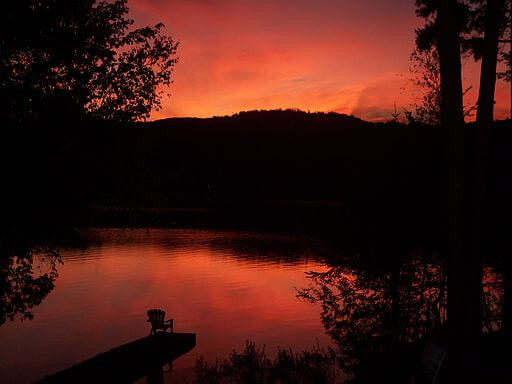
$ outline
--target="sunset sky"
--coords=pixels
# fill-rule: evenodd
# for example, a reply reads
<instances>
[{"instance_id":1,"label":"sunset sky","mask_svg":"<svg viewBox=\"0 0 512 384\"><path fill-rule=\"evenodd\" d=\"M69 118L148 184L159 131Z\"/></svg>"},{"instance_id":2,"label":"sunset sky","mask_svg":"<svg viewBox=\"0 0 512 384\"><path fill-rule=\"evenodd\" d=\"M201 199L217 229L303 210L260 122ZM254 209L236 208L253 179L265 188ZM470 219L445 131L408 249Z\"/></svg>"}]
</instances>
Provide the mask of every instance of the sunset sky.
<instances>
[{"instance_id":1,"label":"sunset sky","mask_svg":"<svg viewBox=\"0 0 512 384\"><path fill-rule=\"evenodd\" d=\"M180 41L179 60L174 72L174 83L171 88L172 98L164 98L162 111L153 112L152 119L177 116L205 117L232 114L242 110L284 108L295 108L314 111L332 111L354 115L369 120L389 120L395 100L399 110L409 107L417 92L409 80L409 56L414 47L414 29L422 23L415 15L414 0L273 0L130 0L131 15L139 25L164 22L173 37ZM475 103L479 67L470 59L464 59L464 79L466 86L473 85L473 91L469 92L466 103ZM507 118L509 111L509 89L507 84L498 80L496 96L496 118Z\"/></svg>"}]
</instances>

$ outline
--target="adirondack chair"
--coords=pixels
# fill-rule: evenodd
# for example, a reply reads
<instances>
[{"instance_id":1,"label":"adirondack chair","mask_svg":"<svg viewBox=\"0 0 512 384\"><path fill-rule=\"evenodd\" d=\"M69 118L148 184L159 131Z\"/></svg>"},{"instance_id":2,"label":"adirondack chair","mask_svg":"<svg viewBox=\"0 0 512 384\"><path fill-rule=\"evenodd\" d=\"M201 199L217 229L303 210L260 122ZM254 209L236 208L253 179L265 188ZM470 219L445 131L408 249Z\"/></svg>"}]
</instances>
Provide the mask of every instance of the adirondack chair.
<instances>
[{"instance_id":1,"label":"adirondack chair","mask_svg":"<svg viewBox=\"0 0 512 384\"><path fill-rule=\"evenodd\" d=\"M152 335L157 333L157 330L162 330L164 333L168 328L171 333L173 333L173 319L165 320L165 311L158 309L151 309L147 311L148 319L147 321L151 323L151 330L150 334Z\"/></svg>"}]
</instances>

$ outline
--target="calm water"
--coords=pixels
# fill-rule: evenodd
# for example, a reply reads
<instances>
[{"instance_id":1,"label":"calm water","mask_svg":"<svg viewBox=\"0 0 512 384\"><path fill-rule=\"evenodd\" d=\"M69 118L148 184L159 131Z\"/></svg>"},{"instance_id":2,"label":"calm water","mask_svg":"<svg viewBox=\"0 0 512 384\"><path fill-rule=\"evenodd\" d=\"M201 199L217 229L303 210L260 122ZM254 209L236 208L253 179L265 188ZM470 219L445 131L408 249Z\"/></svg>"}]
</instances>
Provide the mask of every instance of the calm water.
<instances>
[{"instance_id":1,"label":"calm water","mask_svg":"<svg viewBox=\"0 0 512 384\"><path fill-rule=\"evenodd\" d=\"M299 351L331 343L321 324L319 306L296 299L296 288L302 288L310 284L304 273L311 270L322 271L326 269L321 257L326 248L320 242L300 237L233 232L155 229L127 230L84 230L90 244L86 250L62 250L64 264L60 266L55 288L34 311L34 320L7 322L0 329L0 383L27 383L121 344L148 335L145 311L154 307L163 308L175 321L175 331L197 333L197 348L174 362L173 371L166 373L166 382L191 380L196 358L201 355L212 362L227 355L233 349L242 350L247 339L265 346L270 354L279 346Z\"/></svg>"}]
</instances>

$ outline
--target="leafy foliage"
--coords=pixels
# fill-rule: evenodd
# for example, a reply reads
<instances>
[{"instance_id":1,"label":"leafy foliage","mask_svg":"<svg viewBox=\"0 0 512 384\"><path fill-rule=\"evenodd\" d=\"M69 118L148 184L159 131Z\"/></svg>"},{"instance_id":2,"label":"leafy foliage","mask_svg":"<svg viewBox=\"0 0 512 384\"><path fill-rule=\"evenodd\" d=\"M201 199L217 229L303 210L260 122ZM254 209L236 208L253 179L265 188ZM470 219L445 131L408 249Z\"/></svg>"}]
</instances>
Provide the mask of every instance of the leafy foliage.
<instances>
[{"instance_id":1,"label":"leafy foliage","mask_svg":"<svg viewBox=\"0 0 512 384\"><path fill-rule=\"evenodd\" d=\"M9 0L2 3L0 11L0 27L3 38L0 44L0 87L2 106L13 120L18 121L39 117L49 106L53 108L62 107L62 100L67 100L68 104L76 106L77 112L99 118L122 121L146 119L152 110L160 107L162 92L159 87L172 83L171 72L177 60L175 56L178 45L168 36L163 33L163 24L133 29L133 19L127 18L128 11L127 0L102 1L90 0L42 0Z\"/></svg>"},{"instance_id":2,"label":"leafy foliage","mask_svg":"<svg viewBox=\"0 0 512 384\"><path fill-rule=\"evenodd\" d=\"M339 382L339 372L336 368L334 351L325 351L321 349L310 351L305 351L299 354L295 354L290 350L279 349L276 358L272 360L267 355L264 347L260 349L256 347L255 343L247 341L245 348L242 352L233 351L228 358L220 362L216 361L215 365L209 365L203 357L198 358L195 365L196 380L197 384L216 384L239 383L253 384L274 383L295 383L299 384L316 383L323 384Z\"/></svg>"},{"instance_id":3,"label":"leafy foliage","mask_svg":"<svg viewBox=\"0 0 512 384\"><path fill-rule=\"evenodd\" d=\"M0 245L0 326L8 320L13 320L17 314L23 319L33 319L32 307L37 306L53 289L55 280L58 276L57 264L61 262L61 257L57 249L50 245L38 246L9 247L4 240Z\"/></svg>"},{"instance_id":4,"label":"leafy foliage","mask_svg":"<svg viewBox=\"0 0 512 384\"><path fill-rule=\"evenodd\" d=\"M414 86L423 91L423 94L420 101L413 104L413 111L405 110L405 116L410 123L418 123L428 125L439 125L441 122L441 99L440 84L439 59L435 50L423 51L416 49L410 56L410 60L412 64L410 71L413 76L411 80Z\"/></svg>"},{"instance_id":5,"label":"leafy foliage","mask_svg":"<svg viewBox=\"0 0 512 384\"><path fill-rule=\"evenodd\" d=\"M419 49L415 49L410 56L411 65L410 70L412 77L410 79L414 87L422 91L422 96L411 105L412 110L404 110L406 119L409 123L413 123L436 126L441 123L441 84L439 62L439 58L436 49L432 47L429 51L423 51ZM464 117L471 117L474 113L476 109L476 105L464 105ZM466 94L473 88L470 86L464 90L463 94Z\"/></svg>"}]
</instances>

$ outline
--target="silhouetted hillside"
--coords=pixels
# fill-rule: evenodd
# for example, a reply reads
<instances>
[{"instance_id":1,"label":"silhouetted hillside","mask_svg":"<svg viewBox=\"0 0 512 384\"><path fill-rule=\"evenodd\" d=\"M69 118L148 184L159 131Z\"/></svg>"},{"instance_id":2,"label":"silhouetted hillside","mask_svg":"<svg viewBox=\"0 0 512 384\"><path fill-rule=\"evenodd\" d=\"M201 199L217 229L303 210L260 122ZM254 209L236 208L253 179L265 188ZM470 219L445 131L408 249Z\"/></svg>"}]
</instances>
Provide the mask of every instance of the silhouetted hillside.
<instances>
[{"instance_id":1,"label":"silhouetted hillside","mask_svg":"<svg viewBox=\"0 0 512 384\"><path fill-rule=\"evenodd\" d=\"M203 119L191 118L175 118L146 123L123 125L95 122L62 128L76 133L76 139L67 141L66 150L54 153L55 162L48 161L43 174L37 172L39 195L50 189L52 209L68 203L67 211L73 211L80 200L83 206L101 207L123 212L112 224L143 225L172 223L194 225L216 225L225 221L237 226L245 225L269 227L283 225L321 232L326 228L334 232L380 233L391 241L389 231L404 239L410 236L437 237L442 227L445 204L445 132L437 127L409 126L393 123L371 123L346 115L277 110L244 112L232 116ZM512 162L508 145L512 138L509 122L500 122L491 132L490 151L489 193L494 206L491 218L493 223L505 222L505 212L511 212L509 198L512 188L508 174ZM131 218L135 214L133 209L145 209L149 219ZM31 151L41 151L47 139L32 143ZM88 219L90 224L106 219L100 215Z\"/></svg>"},{"instance_id":2,"label":"silhouetted hillside","mask_svg":"<svg viewBox=\"0 0 512 384\"><path fill-rule=\"evenodd\" d=\"M406 183L411 189L430 189L434 177L438 176L442 153L435 156L430 155L439 145L435 129L419 129L393 124L372 124L353 117L336 114L307 113L292 111L243 112L230 117L219 117L208 119L170 119L94 133L109 152L104 155L110 160L104 193L96 197L96 205L161 207L200 206L273 200L332 200L346 202L360 197L361 193L379 196L391 187L396 192L399 183ZM112 194L114 187L119 190Z\"/></svg>"},{"instance_id":3,"label":"silhouetted hillside","mask_svg":"<svg viewBox=\"0 0 512 384\"><path fill-rule=\"evenodd\" d=\"M299 228L316 227L323 221L343 222L344 231L360 225L377 233L384 228L400 228L400 236L423 231L426 237L438 232L445 205L445 133L437 127L409 126L393 123L369 123L354 117L332 113L327 114L280 110L244 112L233 116L204 119L190 118L175 118L126 126L112 126L94 124L85 128L81 138L75 146L74 154L82 153L96 173L86 183L90 187L89 206L132 208L211 208L223 211L223 218L239 225L261 223L268 225L283 221L296 224ZM491 135L491 152L490 192L493 202L500 201L499 213L507 207L507 196L512 190L507 174L511 159L505 144L511 141L507 122L497 123ZM191 225L219 222L219 217L199 216ZM178 214L176 220L179 224L185 214Z\"/></svg>"}]
</instances>

